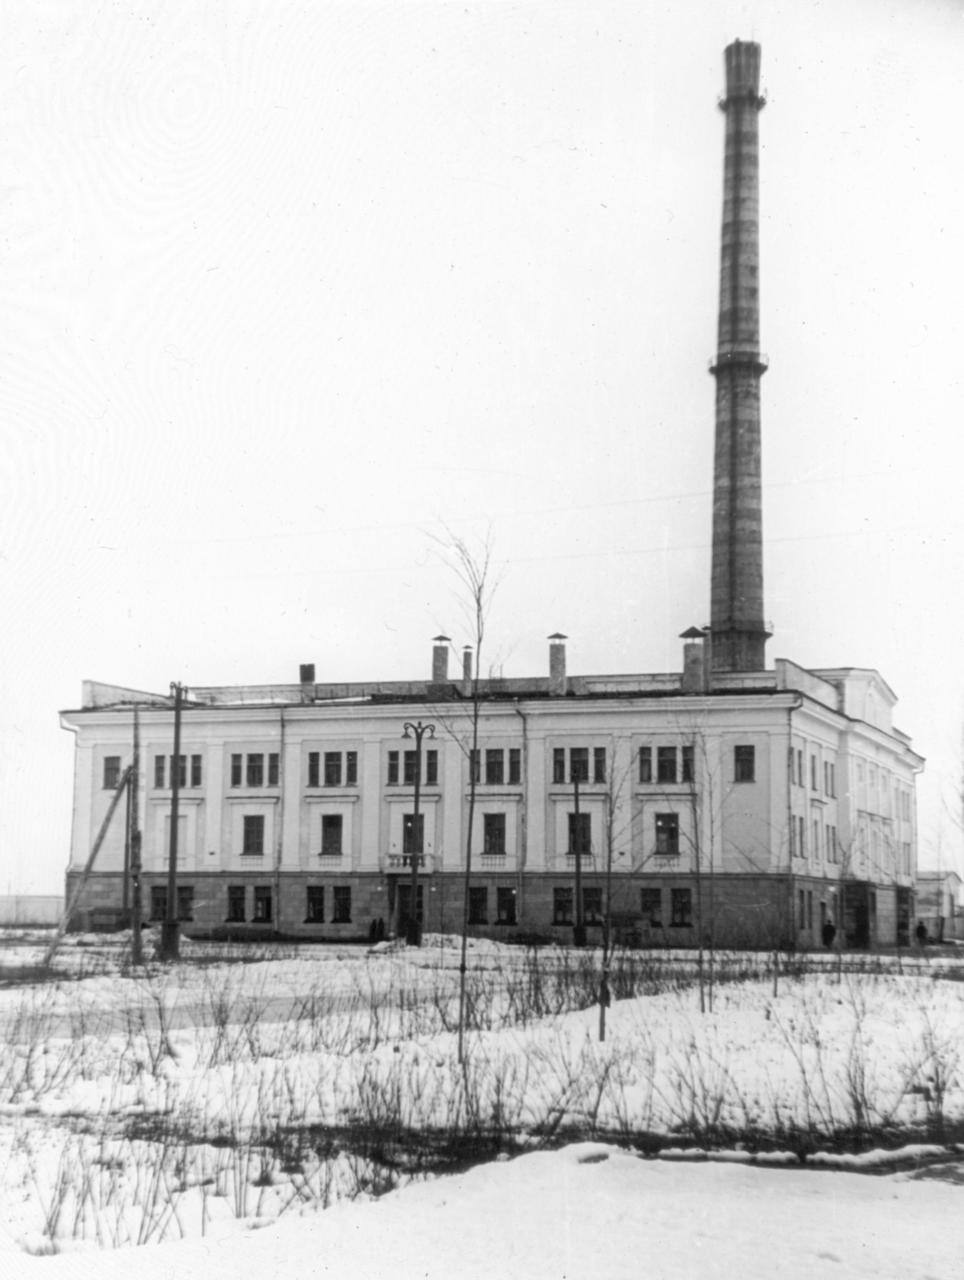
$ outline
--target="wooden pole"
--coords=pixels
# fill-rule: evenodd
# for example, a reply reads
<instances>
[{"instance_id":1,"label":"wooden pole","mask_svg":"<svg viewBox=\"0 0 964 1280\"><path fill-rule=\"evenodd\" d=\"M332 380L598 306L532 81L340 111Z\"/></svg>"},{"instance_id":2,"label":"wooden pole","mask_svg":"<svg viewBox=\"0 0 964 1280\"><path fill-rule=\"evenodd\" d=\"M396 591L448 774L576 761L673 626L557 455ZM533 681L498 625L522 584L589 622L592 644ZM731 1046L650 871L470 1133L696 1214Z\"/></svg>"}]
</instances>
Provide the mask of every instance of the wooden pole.
<instances>
[{"instance_id":1,"label":"wooden pole","mask_svg":"<svg viewBox=\"0 0 964 1280\"><path fill-rule=\"evenodd\" d=\"M81 876L74 888L57 928L56 932L42 963L45 967L49 965L57 948L61 941L74 910L88 879L112 818L119 804L122 794L126 794L132 769L128 765L115 791Z\"/></svg>"},{"instance_id":2,"label":"wooden pole","mask_svg":"<svg viewBox=\"0 0 964 1280\"><path fill-rule=\"evenodd\" d=\"M162 927L161 958L165 960L177 960L179 953L179 944L176 893L178 838L178 822L180 775L181 714L183 697L183 689L179 682L171 685L174 698L174 732L173 755L171 763L171 801L166 913Z\"/></svg>"}]
</instances>

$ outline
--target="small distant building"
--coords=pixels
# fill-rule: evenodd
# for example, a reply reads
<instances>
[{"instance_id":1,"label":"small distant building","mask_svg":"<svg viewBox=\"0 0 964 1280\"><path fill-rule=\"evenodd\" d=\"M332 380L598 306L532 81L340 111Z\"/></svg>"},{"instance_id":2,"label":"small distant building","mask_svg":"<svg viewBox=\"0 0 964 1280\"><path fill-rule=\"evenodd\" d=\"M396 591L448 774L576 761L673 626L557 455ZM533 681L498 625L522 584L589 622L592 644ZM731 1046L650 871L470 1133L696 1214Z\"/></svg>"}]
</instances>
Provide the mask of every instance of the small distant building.
<instances>
[{"instance_id":1,"label":"small distant building","mask_svg":"<svg viewBox=\"0 0 964 1280\"><path fill-rule=\"evenodd\" d=\"M62 895L44 895L19 894L15 895L0 895L0 928L42 926L56 926L63 914L65 904Z\"/></svg>"},{"instance_id":2,"label":"small distant building","mask_svg":"<svg viewBox=\"0 0 964 1280\"><path fill-rule=\"evenodd\" d=\"M918 870L916 878L916 917L925 925L930 939L937 941L964 939L964 907L962 903L962 888L964 881L955 870Z\"/></svg>"}]
</instances>

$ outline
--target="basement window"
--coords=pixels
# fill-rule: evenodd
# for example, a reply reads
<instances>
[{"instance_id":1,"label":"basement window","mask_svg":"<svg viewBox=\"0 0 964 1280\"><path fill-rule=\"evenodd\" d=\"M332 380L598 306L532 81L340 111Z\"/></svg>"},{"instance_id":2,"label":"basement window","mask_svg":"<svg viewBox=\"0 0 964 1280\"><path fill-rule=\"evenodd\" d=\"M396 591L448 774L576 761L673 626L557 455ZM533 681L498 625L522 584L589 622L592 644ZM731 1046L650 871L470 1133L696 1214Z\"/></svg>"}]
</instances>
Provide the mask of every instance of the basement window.
<instances>
[{"instance_id":1,"label":"basement window","mask_svg":"<svg viewBox=\"0 0 964 1280\"><path fill-rule=\"evenodd\" d=\"M335 886L333 890L333 912L332 923L351 923L351 886Z\"/></svg>"},{"instance_id":2,"label":"basement window","mask_svg":"<svg viewBox=\"0 0 964 1280\"><path fill-rule=\"evenodd\" d=\"M324 909L324 886L309 886L306 890L306 923L323 923L325 918Z\"/></svg>"},{"instance_id":3,"label":"basement window","mask_svg":"<svg viewBox=\"0 0 964 1280\"><path fill-rule=\"evenodd\" d=\"M515 925L517 921L516 916L516 890L511 887L498 887L496 891L497 895L497 923L504 925Z\"/></svg>"},{"instance_id":4,"label":"basement window","mask_svg":"<svg viewBox=\"0 0 964 1280\"><path fill-rule=\"evenodd\" d=\"M254 886L254 902L253 921L260 923L270 923L272 919L272 891L270 886Z\"/></svg>"},{"instance_id":5,"label":"basement window","mask_svg":"<svg viewBox=\"0 0 964 1280\"><path fill-rule=\"evenodd\" d=\"M640 893L640 910L644 923L648 923L651 928L662 928L662 888L641 888Z\"/></svg>"},{"instance_id":6,"label":"basement window","mask_svg":"<svg viewBox=\"0 0 964 1280\"><path fill-rule=\"evenodd\" d=\"M481 925L487 923L488 913L488 890L486 886L469 886L469 924Z\"/></svg>"},{"instance_id":7,"label":"basement window","mask_svg":"<svg viewBox=\"0 0 964 1280\"><path fill-rule=\"evenodd\" d=\"M671 927L690 927L692 923L692 892L690 888L672 888L671 893Z\"/></svg>"},{"instance_id":8,"label":"basement window","mask_svg":"<svg viewBox=\"0 0 964 1280\"><path fill-rule=\"evenodd\" d=\"M573 916L573 889L569 887L556 887L553 891L553 923L557 925L564 924L571 924Z\"/></svg>"}]
</instances>

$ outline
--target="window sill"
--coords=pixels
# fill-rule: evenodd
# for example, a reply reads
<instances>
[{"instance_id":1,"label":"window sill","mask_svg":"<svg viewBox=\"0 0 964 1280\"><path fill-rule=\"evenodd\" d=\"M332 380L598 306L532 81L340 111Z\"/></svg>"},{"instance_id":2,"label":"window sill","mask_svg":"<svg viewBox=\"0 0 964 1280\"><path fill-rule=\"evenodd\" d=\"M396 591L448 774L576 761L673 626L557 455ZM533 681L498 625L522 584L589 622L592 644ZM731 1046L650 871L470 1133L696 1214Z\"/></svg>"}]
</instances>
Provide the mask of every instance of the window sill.
<instances>
[{"instance_id":1,"label":"window sill","mask_svg":"<svg viewBox=\"0 0 964 1280\"><path fill-rule=\"evenodd\" d=\"M224 924L230 924L247 923L244 917L238 918L229 918L231 917L225 919Z\"/></svg>"},{"instance_id":2,"label":"window sill","mask_svg":"<svg viewBox=\"0 0 964 1280\"><path fill-rule=\"evenodd\" d=\"M255 852L241 851L239 856L243 858L262 858L265 856L263 852Z\"/></svg>"}]
</instances>

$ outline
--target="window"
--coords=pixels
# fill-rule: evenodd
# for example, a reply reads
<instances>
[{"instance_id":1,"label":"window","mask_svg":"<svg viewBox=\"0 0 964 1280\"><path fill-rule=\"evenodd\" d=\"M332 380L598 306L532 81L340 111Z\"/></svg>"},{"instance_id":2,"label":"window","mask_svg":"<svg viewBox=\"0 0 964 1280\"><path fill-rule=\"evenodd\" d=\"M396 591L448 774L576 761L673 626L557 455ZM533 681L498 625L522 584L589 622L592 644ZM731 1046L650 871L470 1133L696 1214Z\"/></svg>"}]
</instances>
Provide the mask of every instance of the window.
<instances>
[{"instance_id":1,"label":"window","mask_svg":"<svg viewBox=\"0 0 964 1280\"><path fill-rule=\"evenodd\" d=\"M357 785L357 775L358 755L357 751L349 751L345 753L345 759L346 785L351 786Z\"/></svg>"},{"instance_id":2,"label":"window","mask_svg":"<svg viewBox=\"0 0 964 1280\"><path fill-rule=\"evenodd\" d=\"M804 785L803 776L803 749L796 749L796 776L797 784L802 787Z\"/></svg>"},{"instance_id":3,"label":"window","mask_svg":"<svg viewBox=\"0 0 964 1280\"><path fill-rule=\"evenodd\" d=\"M645 746L639 748L639 782L647 784L653 782L652 765L652 751L651 747Z\"/></svg>"},{"instance_id":4,"label":"window","mask_svg":"<svg viewBox=\"0 0 964 1280\"><path fill-rule=\"evenodd\" d=\"M258 856L264 854L264 826L265 820L263 815L243 815L243 835L242 856Z\"/></svg>"},{"instance_id":5,"label":"window","mask_svg":"<svg viewBox=\"0 0 964 1280\"><path fill-rule=\"evenodd\" d=\"M677 779L677 752L675 747L658 747L657 752L657 781L663 783L675 783Z\"/></svg>"},{"instance_id":6,"label":"window","mask_svg":"<svg viewBox=\"0 0 964 1280\"><path fill-rule=\"evenodd\" d=\"M177 885L177 917L179 921L193 921L194 889L192 885Z\"/></svg>"},{"instance_id":7,"label":"window","mask_svg":"<svg viewBox=\"0 0 964 1280\"><path fill-rule=\"evenodd\" d=\"M154 758L154 788L163 789L165 785L165 757L157 754Z\"/></svg>"},{"instance_id":8,"label":"window","mask_svg":"<svg viewBox=\"0 0 964 1280\"><path fill-rule=\"evenodd\" d=\"M483 854L490 856L504 856L506 852L506 815L502 813L484 813L483 818Z\"/></svg>"},{"instance_id":9,"label":"window","mask_svg":"<svg viewBox=\"0 0 964 1280\"><path fill-rule=\"evenodd\" d=\"M279 783L279 766L280 758L278 753L270 753L268 756L268 786L277 786Z\"/></svg>"},{"instance_id":10,"label":"window","mask_svg":"<svg viewBox=\"0 0 964 1280\"><path fill-rule=\"evenodd\" d=\"M807 926L810 931L813 927L813 890L807 890Z\"/></svg>"},{"instance_id":11,"label":"window","mask_svg":"<svg viewBox=\"0 0 964 1280\"><path fill-rule=\"evenodd\" d=\"M351 886L335 886L333 890L333 910L332 923L351 923Z\"/></svg>"},{"instance_id":12,"label":"window","mask_svg":"<svg viewBox=\"0 0 964 1280\"><path fill-rule=\"evenodd\" d=\"M481 782L480 761L480 752L475 749L470 749L470 773L471 781L477 784Z\"/></svg>"},{"instance_id":13,"label":"window","mask_svg":"<svg viewBox=\"0 0 964 1280\"><path fill-rule=\"evenodd\" d=\"M190 787L200 787L202 784L202 758L200 754L191 754L191 766Z\"/></svg>"},{"instance_id":14,"label":"window","mask_svg":"<svg viewBox=\"0 0 964 1280\"><path fill-rule=\"evenodd\" d=\"M403 781L405 786L414 786L415 781L416 753L414 750L406 750L403 755Z\"/></svg>"},{"instance_id":15,"label":"window","mask_svg":"<svg viewBox=\"0 0 964 1280\"><path fill-rule=\"evenodd\" d=\"M499 785L504 783L504 762L503 751L487 749L485 753L485 781L487 785Z\"/></svg>"},{"instance_id":16,"label":"window","mask_svg":"<svg viewBox=\"0 0 964 1280\"><path fill-rule=\"evenodd\" d=\"M245 922L245 885L229 885L227 891L228 895L227 922Z\"/></svg>"},{"instance_id":17,"label":"window","mask_svg":"<svg viewBox=\"0 0 964 1280\"><path fill-rule=\"evenodd\" d=\"M160 920L165 920L167 913L167 890L165 886L152 885L150 892L150 919L155 921Z\"/></svg>"},{"instance_id":18,"label":"window","mask_svg":"<svg viewBox=\"0 0 964 1280\"><path fill-rule=\"evenodd\" d=\"M751 745L735 745L734 750L734 782L739 783L755 782L755 747Z\"/></svg>"},{"instance_id":19,"label":"window","mask_svg":"<svg viewBox=\"0 0 964 1280\"><path fill-rule=\"evenodd\" d=\"M510 785L518 785L521 781L521 749L517 748L509 748L509 775L508 780Z\"/></svg>"},{"instance_id":20,"label":"window","mask_svg":"<svg viewBox=\"0 0 964 1280\"><path fill-rule=\"evenodd\" d=\"M421 854L424 849L424 814L420 812L416 826L415 814L404 814L403 819L403 854Z\"/></svg>"},{"instance_id":21,"label":"window","mask_svg":"<svg viewBox=\"0 0 964 1280\"><path fill-rule=\"evenodd\" d=\"M496 891L497 897L497 924L516 925L516 892L514 888L508 887L498 887Z\"/></svg>"},{"instance_id":22,"label":"window","mask_svg":"<svg viewBox=\"0 0 964 1280\"><path fill-rule=\"evenodd\" d=\"M263 754L259 753L247 755L246 782L247 787L261 787L264 783L264 759Z\"/></svg>"},{"instance_id":23,"label":"window","mask_svg":"<svg viewBox=\"0 0 964 1280\"><path fill-rule=\"evenodd\" d=\"M640 893L640 908L643 922L648 923L651 928L662 928L662 890L658 888L641 888Z\"/></svg>"},{"instance_id":24,"label":"window","mask_svg":"<svg viewBox=\"0 0 964 1280\"><path fill-rule=\"evenodd\" d=\"M603 916L602 888L595 886L585 886L583 890L583 912L584 920L588 923L600 923Z\"/></svg>"},{"instance_id":25,"label":"window","mask_svg":"<svg viewBox=\"0 0 964 1280\"><path fill-rule=\"evenodd\" d=\"M593 781L596 783L605 783L606 779L606 752L605 748L597 747L593 749Z\"/></svg>"},{"instance_id":26,"label":"window","mask_svg":"<svg viewBox=\"0 0 964 1280\"><path fill-rule=\"evenodd\" d=\"M655 818L656 845L655 854L664 856L675 856L679 854L679 816L674 813L656 813Z\"/></svg>"},{"instance_id":27,"label":"window","mask_svg":"<svg viewBox=\"0 0 964 1280\"><path fill-rule=\"evenodd\" d=\"M671 892L671 927L688 927L692 925L692 892L689 887L673 888Z\"/></svg>"},{"instance_id":28,"label":"window","mask_svg":"<svg viewBox=\"0 0 964 1280\"><path fill-rule=\"evenodd\" d=\"M320 784L320 753L315 751L308 754L308 787L318 787Z\"/></svg>"},{"instance_id":29,"label":"window","mask_svg":"<svg viewBox=\"0 0 964 1280\"><path fill-rule=\"evenodd\" d=\"M589 782L589 748L571 748L570 753L570 781Z\"/></svg>"},{"instance_id":30,"label":"window","mask_svg":"<svg viewBox=\"0 0 964 1280\"><path fill-rule=\"evenodd\" d=\"M694 768L694 747L691 745L684 745L681 749L681 780L685 783L693 783L695 779Z\"/></svg>"},{"instance_id":31,"label":"window","mask_svg":"<svg viewBox=\"0 0 964 1280\"><path fill-rule=\"evenodd\" d=\"M573 813L568 813L568 851L571 856L579 853L582 857L591 854L591 813L580 812L579 814Z\"/></svg>"},{"instance_id":32,"label":"window","mask_svg":"<svg viewBox=\"0 0 964 1280\"><path fill-rule=\"evenodd\" d=\"M805 820L803 816L798 816L796 820L798 832L798 841L797 854L802 858L806 857L805 824Z\"/></svg>"},{"instance_id":33,"label":"window","mask_svg":"<svg viewBox=\"0 0 964 1280\"><path fill-rule=\"evenodd\" d=\"M818 764L816 755L810 755L810 781L811 789L815 791L818 790L817 773L817 764Z\"/></svg>"},{"instance_id":34,"label":"window","mask_svg":"<svg viewBox=\"0 0 964 1280\"><path fill-rule=\"evenodd\" d=\"M179 788L184 788L187 784L187 760L185 755L180 755L177 759L177 784ZM172 788L175 772L175 757L170 756L170 774Z\"/></svg>"},{"instance_id":35,"label":"window","mask_svg":"<svg viewBox=\"0 0 964 1280\"><path fill-rule=\"evenodd\" d=\"M306 923L323 923L325 918L324 905L324 887L308 885L306 889Z\"/></svg>"},{"instance_id":36,"label":"window","mask_svg":"<svg viewBox=\"0 0 964 1280\"><path fill-rule=\"evenodd\" d=\"M487 924L487 886L469 886L469 924Z\"/></svg>"},{"instance_id":37,"label":"window","mask_svg":"<svg viewBox=\"0 0 964 1280\"><path fill-rule=\"evenodd\" d=\"M342 785L342 757L340 752L324 752L324 786L329 787L337 787Z\"/></svg>"},{"instance_id":38,"label":"window","mask_svg":"<svg viewBox=\"0 0 964 1280\"><path fill-rule=\"evenodd\" d=\"M438 779L438 750L426 750L423 755L420 782L429 785L437 785ZM403 781L406 786L415 786L417 751L404 751Z\"/></svg>"},{"instance_id":39,"label":"window","mask_svg":"<svg viewBox=\"0 0 964 1280\"><path fill-rule=\"evenodd\" d=\"M121 758L118 756L106 756L103 762L103 789L116 790L119 784L121 771Z\"/></svg>"},{"instance_id":40,"label":"window","mask_svg":"<svg viewBox=\"0 0 964 1280\"><path fill-rule=\"evenodd\" d=\"M818 819L813 819L812 824L812 853L815 858L819 859L820 853L820 824Z\"/></svg>"},{"instance_id":41,"label":"window","mask_svg":"<svg viewBox=\"0 0 964 1280\"><path fill-rule=\"evenodd\" d=\"M270 886L256 885L254 889L253 922L267 923L272 921L272 890Z\"/></svg>"},{"instance_id":42,"label":"window","mask_svg":"<svg viewBox=\"0 0 964 1280\"><path fill-rule=\"evenodd\" d=\"M231 781L230 785L233 787L238 787L242 785L242 776L243 756L240 754L231 754Z\"/></svg>"},{"instance_id":43,"label":"window","mask_svg":"<svg viewBox=\"0 0 964 1280\"><path fill-rule=\"evenodd\" d=\"M573 892L572 887L555 887L553 891L553 924L572 924Z\"/></svg>"},{"instance_id":44,"label":"window","mask_svg":"<svg viewBox=\"0 0 964 1280\"><path fill-rule=\"evenodd\" d=\"M397 785L399 782L399 751L388 751L387 781L388 785Z\"/></svg>"},{"instance_id":45,"label":"window","mask_svg":"<svg viewBox=\"0 0 964 1280\"><path fill-rule=\"evenodd\" d=\"M561 784L565 782L565 750L562 748L553 748L553 784Z\"/></svg>"},{"instance_id":46,"label":"window","mask_svg":"<svg viewBox=\"0 0 964 1280\"><path fill-rule=\"evenodd\" d=\"M341 814L323 814L321 820L321 856L339 856L343 853L342 845L343 823Z\"/></svg>"},{"instance_id":47,"label":"window","mask_svg":"<svg viewBox=\"0 0 964 1280\"><path fill-rule=\"evenodd\" d=\"M798 927L800 931L804 931L806 927L805 910L805 891L802 889L798 889Z\"/></svg>"}]
</instances>

